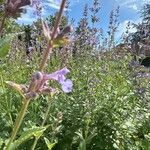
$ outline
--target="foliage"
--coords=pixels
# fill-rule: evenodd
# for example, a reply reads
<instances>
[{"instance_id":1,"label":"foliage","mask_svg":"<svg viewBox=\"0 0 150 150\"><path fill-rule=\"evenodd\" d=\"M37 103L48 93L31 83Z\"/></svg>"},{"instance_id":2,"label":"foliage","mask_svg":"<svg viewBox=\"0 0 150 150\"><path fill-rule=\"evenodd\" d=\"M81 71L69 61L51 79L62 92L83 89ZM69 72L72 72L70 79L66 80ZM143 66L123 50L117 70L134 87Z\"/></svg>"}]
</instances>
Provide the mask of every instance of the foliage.
<instances>
[{"instance_id":1,"label":"foliage","mask_svg":"<svg viewBox=\"0 0 150 150\"><path fill-rule=\"evenodd\" d=\"M57 37L53 41L54 52L51 56L47 64L46 72L52 72L65 65L70 71L69 75L74 84L72 92L65 94L61 92L52 96L46 95L41 95L35 100L31 100L24 122L21 126L16 138L13 142L11 148L25 150L31 149L34 139L38 139L36 149L47 150L111 150L149 150L150 144L150 89L149 70L132 62L132 56L126 47L115 47L115 35L118 25L118 18L119 8L111 12L108 37L104 38L101 30L96 28L96 23L100 22L97 14L100 9L100 4L97 0L93 0L93 5L90 9L91 15L92 26L90 26L88 21L89 17L89 7L86 5L84 9L83 16L75 30L71 35L73 39L69 45L68 40L68 36L61 36L64 30L63 29L68 23L68 19L63 15L63 21L60 26L61 30ZM4 54L7 43L9 42L12 46L6 49L5 57L0 62L0 140L0 146L2 150L5 147L5 143L7 143L13 128L18 113L23 102L21 99L23 97L13 88L9 88L6 83L12 84L14 80L16 86L26 85L33 72L37 70L39 60L41 60L41 53L43 53L47 41L42 30L41 19L29 26L18 26L14 24L15 31L22 31L22 34L14 35L11 43L9 38L0 39L0 56ZM55 16L51 16L46 19L51 28L54 24ZM30 52L30 55L25 55L29 47L33 47L34 51ZM56 82L50 81L50 86L60 87ZM49 116L45 120L45 113ZM12 32L12 30L7 30L5 32ZM67 46L61 45L65 43L68 44ZM47 106L49 109L48 113L46 110ZM10 24L10 29L14 28ZM46 125L43 126L43 120ZM129 39L132 44L132 39ZM100 40L103 42L98 42Z\"/></svg>"},{"instance_id":2,"label":"foliage","mask_svg":"<svg viewBox=\"0 0 150 150\"><path fill-rule=\"evenodd\" d=\"M144 20L145 21L150 21L150 4L146 3L148 4L145 4L142 10L141 9L142 17Z\"/></svg>"},{"instance_id":3,"label":"foliage","mask_svg":"<svg viewBox=\"0 0 150 150\"><path fill-rule=\"evenodd\" d=\"M133 73L129 68L128 64L130 57L126 56L123 60L112 60L108 61L107 59L99 61L90 57L89 58L76 60L70 60L68 65L71 69L71 74L74 84L75 82L73 94L66 95L62 93L55 97L51 103L50 115L47 122L50 126L43 136L53 143L57 142L54 147L54 149L75 149L81 146L79 133L81 134L84 140L91 137L90 141L86 143L87 149L126 149L124 148L133 149L139 149L149 142L149 97L149 85L146 78L135 82L141 82L140 85L134 82ZM3 84L1 95L1 114L3 115L3 119L1 123L1 128L3 132L1 132L1 138L8 138L8 133L11 127L11 120L14 120L16 112L19 110L21 104L20 97L17 93L13 96L13 91L9 89ZM45 97L40 97L39 100L33 101L29 109L29 112L25 119L25 125L23 125L21 130L28 129L36 124L40 124L41 120L43 117L46 104L49 100ZM12 79L19 82L25 82L30 70L36 66L32 65L28 66L26 62L18 63L21 61L18 57L15 63L19 64L20 68L16 68L13 64L6 70L1 71L1 83L2 85L4 80ZM138 96L136 88L141 86L146 88L144 93L145 97ZM54 59L49 62L52 66L47 70L52 70L58 66L60 62ZM62 121L59 125L57 116L58 112L62 112ZM38 147L46 147L42 139L38 142ZM24 147L26 147L30 141L24 143ZM33 60L33 62L37 60ZM22 68L24 68L22 72Z\"/></svg>"}]
</instances>

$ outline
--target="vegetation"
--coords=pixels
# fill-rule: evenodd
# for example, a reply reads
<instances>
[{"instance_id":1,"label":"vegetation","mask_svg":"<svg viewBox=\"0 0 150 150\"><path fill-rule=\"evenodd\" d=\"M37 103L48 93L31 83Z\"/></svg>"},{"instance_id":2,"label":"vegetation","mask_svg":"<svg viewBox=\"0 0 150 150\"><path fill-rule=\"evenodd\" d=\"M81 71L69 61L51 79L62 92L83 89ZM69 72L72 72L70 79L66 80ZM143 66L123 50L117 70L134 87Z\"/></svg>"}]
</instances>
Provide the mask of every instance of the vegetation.
<instances>
[{"instance_id":1,"label":"vegetation","mask_svg":"<svg viewBox=\"0 0 150 150\"><path fill-rule=\"evenodd\" d=\"M99 0L93 0L93 5L90 9L87 4L83 11L83 16L72 32L72 26L68 25L69 19L66 14L61 15L66 3L68 8L70 3L63 0L59 12L50 16L43 21L40 17L40 9L36 7L36 2L34 6L38 9L39 19L31 25L23 26L17 25L12 18L21 12L20 6L29 5L29 1L19 1L14 11L16 3L12 0L13 5L8 7L11 0L4 5L4 1L0 1L4 6L4 12L0 12L0 19L5 21L0 26L0 128L0 149L11 150L48 150L143 150L150 150L150 74L149 69L150 59L149 61L150 53L148 53L150 45L150 25L147 17L149 12L149 4L144 5L144 15L142 24L134 25L138 28L136 33L126 35L120 44L116 45L115 37L118 26L119 7L110 13L110 21L108 29L108 33L105 37L103 30L95 26L100 20L97 14L101 8ZM8 16L8 9L12 11L14 16ZM89 12L91 15L92 26L89 25ZM67 80L65 76L68 72ZM48 72L55 72L50 74Z\"/></svg>"}]
</instances>

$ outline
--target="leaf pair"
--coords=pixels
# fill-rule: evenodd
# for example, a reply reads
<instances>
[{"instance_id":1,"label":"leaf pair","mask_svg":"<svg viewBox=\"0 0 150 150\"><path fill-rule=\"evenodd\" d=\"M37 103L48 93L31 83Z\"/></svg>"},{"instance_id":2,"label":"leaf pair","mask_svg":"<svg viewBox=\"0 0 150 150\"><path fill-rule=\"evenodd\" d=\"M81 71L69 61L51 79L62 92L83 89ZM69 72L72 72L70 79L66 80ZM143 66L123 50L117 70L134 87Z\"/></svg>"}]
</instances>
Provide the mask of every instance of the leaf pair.
<instances>
[{"instance_id":1,"label":"leaf pair","mask_svg":"<svg viewBox=\"0 0 150 150\"><path fill-rule=\"evenodd\" d=\"M30 129L29 129L22 134L19 138L12 143L9 150L14 150L22 144L22 143L31 138L34 136L35 137L40 137L43 133L48 127L49 126L44 126L46 127L37 127Z\"/></svg>"}]
</instances>

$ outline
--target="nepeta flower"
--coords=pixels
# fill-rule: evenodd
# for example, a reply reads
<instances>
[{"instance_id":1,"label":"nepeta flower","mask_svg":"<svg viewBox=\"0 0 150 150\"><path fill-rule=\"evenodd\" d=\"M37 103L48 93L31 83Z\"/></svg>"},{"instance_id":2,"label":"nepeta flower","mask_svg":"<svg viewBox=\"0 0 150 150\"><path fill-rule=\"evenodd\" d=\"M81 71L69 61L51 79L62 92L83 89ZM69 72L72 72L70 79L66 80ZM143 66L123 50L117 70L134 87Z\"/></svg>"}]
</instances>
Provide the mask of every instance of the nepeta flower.
<instances>
[{"instance_id":1,"label":"nepeta flower","mask_svg":"<svg viewBox=\"0 0 150 150\"><path fill-rule=\"evenodd\" d=\"M24 10L22 7L26 6L31 4L30 0L7 0L7 2L5 8L5 12L7 17L12 17L16 18L20 16L20 12L21 14Z\"/></svg>"},{"instance_id":2,"label":"nepeta flower","mask_svg":"<svg viewBox=\"0 0 150 150\"><path fill-rule=\"evenodd\" d=\"M31 83L29 85L17 84L13 82L9 81L6 81L7 84L11 86L11 87L15 89L24 97L28 99L34 98L34 99L40 94L53 94L57 93L57 90L49 86L48 81L50 80L54 80L58 82L61 86L62 90L66 93L68 93L72 91L73 84L71 80L70 79L66 79L65 75L70 72L67 68L64 68L51 74L45 74L39 71L34 74L33 75L31 79Z\"/></svg>"},{"instance_id":3,"label":"nepeta flower","mask_svg":"<svg viewBox=\"0 0 150 150\"><path fill-rule=\"evenodd\" d=\"M61 87L64 92L67 93L71 92L72 90L73 83L72 82L70 79L66 79L65 75L70 72L67 68L64 68L51 74L45 74L40 72L36 72L33 76L31 81L31 85L33 85L34 82L35 89L34 87L36 93L51 92L53 89L52 88L48 86L48 81L50 80L54 80L58 82L60 85L61 83Z\"/></svg>"},{"instance_id":4,"label":"nepeta flower","mask_svg":"<svg viewBox=\"0 0 150 150\"><path fill-rule=\"evenodd\" d=\"M62 90L66 93L68 93L72 91L72 88L73 84L71 80L70 79L66 79L65 75L70 72L67 68L64 68L51 74L46 74L43 76L44 80L52 80L50 79L54 80L58 81L57 82L61 84Z\"/></svg>"}]
</instances>

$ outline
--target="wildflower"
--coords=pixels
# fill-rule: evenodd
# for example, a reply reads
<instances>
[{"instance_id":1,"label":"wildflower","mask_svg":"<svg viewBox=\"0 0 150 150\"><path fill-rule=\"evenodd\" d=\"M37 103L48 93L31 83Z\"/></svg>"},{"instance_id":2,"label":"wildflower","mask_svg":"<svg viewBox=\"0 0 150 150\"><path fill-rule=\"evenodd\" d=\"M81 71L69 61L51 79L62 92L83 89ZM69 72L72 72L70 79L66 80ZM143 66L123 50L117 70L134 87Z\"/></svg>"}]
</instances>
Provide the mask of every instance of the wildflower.
<instances>
[{"instance_id":1,"label":"wildflower","mask_svg":"<svg viewBox=\"0 0 150 150\"><path fill-rule=\"evenodd\" d=\"M69 25L70 26L67 26L58 34L57 39L59 37L60 38L66 35L67 34L72 32L73 31L73 27Z\"/></svg>"},{"instance_id":2,"label":"wildflower","mask_svg":"<svg viewBox=\"0 0 150 150\"><path fill-rule=\"evenodd\" d=\"M29 57L31 57L34 51L34 47L28 47L28 49L26 51L26 55Z\"/></svg>"},{"instance_id":3,"label":"wildflower","mask_svg":"<svg viewBox=\"0 0 150 150\"><path fill-rule=\"evenodd\" d=\"M37 17L41 18L42 12L42 8L43 8L42 4L42 0L32 0L31 5L32 9L33 7L34 13L32 14L39 16Z\"/></svg>"},{"instance_id":4,"label":"wildflower","mask_svg":"<svg viewBox=\"0 0 150 150\"><path fill-rule=\"evenodd\" d=\"M66 68L64 68L51 74L45 74L41 72L37 71L39 72L34 73L31 79L31 83L28 85L17 84L10 81L6 81L6 83L12 87L12 88L17 90L22 96L28 99L37 97L40 94L54 94L58 91L57 90L49 86L48 83L49 80L54 80L58 82L61 86L62 90L66 93L68 93L72 91L73 84L71 80L70 79L66 79L65 75L69 73L70 71Z\"/></svg>"},{"instance_id":5,"label":"wildflower","mask_svg":"<svg viewBox=\"0 0 150 150\"><path fill-rule=\"evenodd\" d=\"M24 10L21 8L23 7L31 4L30 0L7 0L6 7L5 8L5 12L8 17L12 17L16 18L20 16L20 12L21 14Z\"/></svg>"},{"instance_id":6,"label":"wildflower","mask_svg":"<svg viewBox=\"0 0 150 150\"><path fill-rule=\"evenodd\" d=\"M31 82L31 84L32 86L34 81L34 87L35 85L34 91L38 93L48 93L54 91L54 89L48 86L48 81L50 80L54 80L58 82L60 85L61 83L61 87L64 92L67 93L71 92L72 90L73 83L72 82L70 79L66 79L65 75L69 73L70 71L66 68L64 68L51 74L45 74L40 72L36 72L33 76Z\"/></svg>"},{"instance_id":7,"label":"wildflower","mask_svg":"<svg viewBox=\"0 0 150 150\"><path fill-rule=\"evenodd\" d=\"M54 89L48 86L48 81L50 80L54 80L58 82L60 85L61 83L61 87L64 92L67 93L71 92L72 90L73 83L72 82L70 79L66 79L65 75L69 73L70 71L66 68L64 68L51 74L45 74L40 72L36 72L33 76L31 82L32 86L34 81L35 87L35 92L40 93L45 93L52 92Z\"/></svg>"},{"instance_id":8,"label":"wildflower","mask_svg":"<svg viewBox=\"0 0 150 150\"><path fill-rule=\"evenodd\" d=\"M66 26L61 32L59 27L58 27L55 35L54 36L53 43L52 45L54 48L59 47L62 45L64 45L68 44L70 40L68 36L66 35L69 33L73 31L73 30L72 26ZM43 21L42 20L43 33L47 40L50 41L51 39L51 38L54 28L50 29L50 27L49 27L47 22Z\"/></svg>"},{"instance_id":9,"label":"wildflower","mask_svg":"<svg viewBox=\"0 0 150 150\"><path fill-rule=\"evenodd\" d=\"M51 80L56 80L57 82L61 84L62 90L66 93L68 93L72 91L72 88L73 84L71 80L70 79L66 79L65 75L69 73L70 71L66 68L64 68L51 74L45 74L43 77L43 78L45 81L49 80L53 79Z\"/></svg>"}]
</instances>

